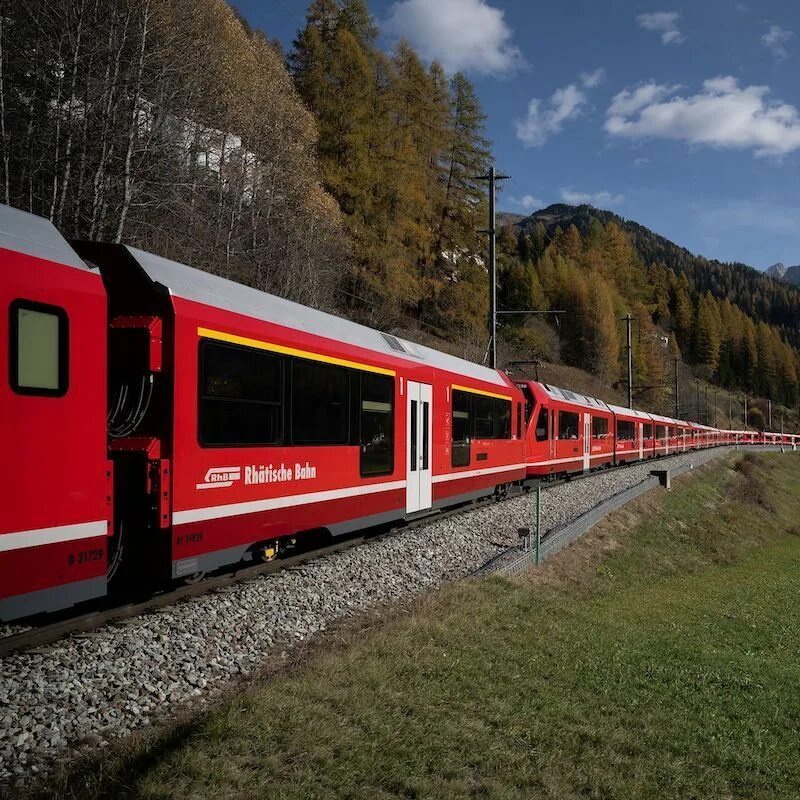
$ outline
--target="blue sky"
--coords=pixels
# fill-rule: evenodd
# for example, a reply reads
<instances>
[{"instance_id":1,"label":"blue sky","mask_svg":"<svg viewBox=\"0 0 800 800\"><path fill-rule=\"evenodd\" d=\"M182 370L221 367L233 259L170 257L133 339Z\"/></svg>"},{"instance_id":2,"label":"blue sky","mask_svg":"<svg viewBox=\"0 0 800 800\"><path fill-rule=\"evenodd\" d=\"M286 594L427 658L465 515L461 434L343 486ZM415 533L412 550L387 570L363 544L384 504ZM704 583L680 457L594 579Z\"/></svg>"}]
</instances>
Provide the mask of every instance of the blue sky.
<instances>
[{"instance_id":1,"label":"blue sky","mask_svg":"<svg viewBox=\"0 0 800 800\"><path fill-rule=\"evenodd\" d=\"M401 34L412 41L424 59L439 59L450 72L462 68L474 82L489 120L487 126L498 168L511 175L497 204L500 209L527 212L554 202L589 202L637 221L697 253L727 261L739 260L762 269L777 261L800 264L800 2L796 0L698 0L694 2L646 2L642 0L561 0L555 4L520 0L373 0L369 5L381 30L381 44L388 49ZM236 4L251 23L288 46L305 15L306 0L240 0Z\"/></svg>"}]
</instances>

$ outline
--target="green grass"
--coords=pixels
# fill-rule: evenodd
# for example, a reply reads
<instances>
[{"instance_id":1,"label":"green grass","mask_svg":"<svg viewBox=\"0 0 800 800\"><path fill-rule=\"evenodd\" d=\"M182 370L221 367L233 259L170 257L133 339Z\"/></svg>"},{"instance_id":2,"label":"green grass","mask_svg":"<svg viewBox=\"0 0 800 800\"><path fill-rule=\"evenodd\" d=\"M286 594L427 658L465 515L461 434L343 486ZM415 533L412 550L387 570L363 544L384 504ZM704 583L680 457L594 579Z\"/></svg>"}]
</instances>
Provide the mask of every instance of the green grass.
<instances>
[{"instance_id":1,"label":"green grass","mask_svg":"<svg viewBox=\"0 0 800 800\"><path fill-rule=\"evenodd\" d=\"M531 579L464 581L432 596L371 631L344 634L345 642L314 656L295 673L256 684L200 718L171 731L139 735L77 772L62 774L47 793L76 798L131 796L150 798L656 798L800 798L800 527L800 457L771 455L710 467L678 482L671 493L645 495L623 519L611 518L578 546L589 556L570 569L547 567Z\"/></svg>"}]
</instances>

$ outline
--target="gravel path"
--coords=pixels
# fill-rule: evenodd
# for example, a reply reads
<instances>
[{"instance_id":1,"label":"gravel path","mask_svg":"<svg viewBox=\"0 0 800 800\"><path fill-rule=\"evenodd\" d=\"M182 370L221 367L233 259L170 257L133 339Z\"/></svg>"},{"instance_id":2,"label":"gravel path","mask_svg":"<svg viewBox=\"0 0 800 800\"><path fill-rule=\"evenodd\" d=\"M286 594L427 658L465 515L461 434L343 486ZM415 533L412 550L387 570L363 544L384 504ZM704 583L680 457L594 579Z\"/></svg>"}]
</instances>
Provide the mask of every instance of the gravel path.
<instances>
[{"instance_id":1,"label":"gravel path","mask_svg":"<svg viewBox=\"0 0 800 800\"><path fill-rule=\"evenodd\" d=\"M336 620L414 596L468 574L502 550L518 543L517 527L531 524L535 503L532 493L471 511L274 574L87 634L78 635L44 649L0 658L0 782L44 769L54 757L68 755L70 748L80 744L100 745L173 712L186 701L204 703L230 680L254 671L266 658L325 629ZM542 521L544 530L573 519L603 499L643 480L653 467L652 462L548 488L542 494ZM658 460L659 468L695 460L691 453Z\"/></svg>"}]
</instances>

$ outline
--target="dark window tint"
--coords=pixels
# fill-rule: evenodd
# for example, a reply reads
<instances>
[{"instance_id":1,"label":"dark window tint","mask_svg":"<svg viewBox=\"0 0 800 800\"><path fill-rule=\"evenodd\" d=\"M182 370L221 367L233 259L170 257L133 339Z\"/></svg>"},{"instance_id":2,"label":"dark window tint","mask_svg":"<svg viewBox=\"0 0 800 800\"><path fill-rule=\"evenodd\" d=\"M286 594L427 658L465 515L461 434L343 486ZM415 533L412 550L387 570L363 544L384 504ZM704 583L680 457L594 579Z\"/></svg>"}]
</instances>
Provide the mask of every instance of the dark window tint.
<instances>
[{"instance_id":1,"label":"dark window tint","mask_svg":"<svg viewBox=\"0 0 800 800\"><path fill-rule=\"evenodd\" d=\"M475 439L506 439L511 438L511 401L507 400L479 395L472 395L474 422L474 427L473 431Z\"/></svg>"},{"instance_id":2,"label":"dark window tint","mask_svg":"<svg viewBox=\"0 0 800 800\"><path fill-rule=\"evenodd\" d=\"M559 439L563 440L568 439L579 439L579 418L578 414L570 412L560 411L558 416L559 434Z\"/></svg>"},{"instance_id":3,"label":"dark window tint","mask_svg":"<svg viewBox=\"0 0 800 800\"><path fill-rule=\"evenodd\" d=\"M452 441L451 462L453 467L468 466L470 462L471 422L470 394L453 389L452 396Z\"/></svg>"},{"instance_id":4,"label":"dark window tint","mask_svg":"<svg viewBox=\"0 0 800 800\"><path fill-rule=\"evenodd\" d=\"M594 416L592 418L592 434L593 438L607 437L609 427L607 418Z\"/></svg>"},{"instance_id":5,"label":"dark window tint","mask_svg":"<svg viewBox=\"0 0 800 800\"><path fill-rule=\"evenodd\" d=\"M273 354L254 349L208 341L203 341L200 350L199 437L203 445L271 445L280 443L282 423L282 358Z\"/></svg>"},{"instance_id":6,"label":"dark window tint","mask_svg":"<svg viewBox=\"0 0 800 800\"><path fill-rule=\"evenodd\" d=\"M653 428L652 424L646 423L643 426L643 439L647 440L652 438Z\"/></svg>"},{"instance_id":7,"label":"dark window tint","mask_svg":"<svg viewBox=\"0 0 800 800\"><path fill-rule=\"evenodd\" d=\"M666 431L665 426L661 425L656 425L656 439L664 439L666 435Z\"/></svg>"},{"instance_id":8,"label":"dark window tint","mask_svg":"<svg viewBox=\"0 0 800 800\"><path fill-rule=\"evenodd\" d=\"M548 408L542 408L539 413L537 419L535 433L535 437L537 441L544 441L548 439Z\"/></svg>"},{"instance_id":9,"label":"dark window tint","mask_svg":"<svg viewBox=\"0 0 800 800\"><path fill-rule=\"evenodd\" d=\"M361 378L360 436L360 451L361 475L366 476L389 474L393 471L394 451L394 379L384 376L362 373Z\"/></svg>"},{"instance_id":10,"label":"dark window tint","mask_svg":"<svg viewBox=\"0 0 800 800\"><path fill-rule=\"evenodd\" d=\"M422 401L422 408L422 470L427 470L429 467L429 402Z\"/></svg>"},{"instance_id":11,"label":"dark window tint","mask_svg":"<svg viewBox=\"0 0 800 800\"><path fill-rule=\"evenodd\" d=\"M411 400L411 405L410 448L410 471L417 471L417 466L418 452L417 448L418 444L418 402L415 400Z\"/></svg>"},{"instance_id":12,"label":"dark window tint","mask_svg":"<svg viewBox=\"0 0 800 800\"><path fill-rule=\"evenodd\" d=\"M617 424L617 438L621 441L631 441L635 440L635 423L631 421L620 420Z\"/></svg>"},{"instance_id":13,"label":"dark window tint","mask_svg":"<svg viewBox=\"0 0 800 800\"><path fill-rule=\"evenodd\" d=\"M292 444L314 445L347 444L349 439L349 372L341 367L294 358L292 365Z\"/></svg>"},{"instance_id":14,"label":"dark window tint","mask_svg":"<svg viewBox=\"0 0 800 800\"><path fill-rule=\"evenodd\" d=\"M68 317L62 308L17 299L10 305L9 354L9 379L11 387L20 394L58 396L65 394L68 386Z\"/></svg>"}]
</instances>

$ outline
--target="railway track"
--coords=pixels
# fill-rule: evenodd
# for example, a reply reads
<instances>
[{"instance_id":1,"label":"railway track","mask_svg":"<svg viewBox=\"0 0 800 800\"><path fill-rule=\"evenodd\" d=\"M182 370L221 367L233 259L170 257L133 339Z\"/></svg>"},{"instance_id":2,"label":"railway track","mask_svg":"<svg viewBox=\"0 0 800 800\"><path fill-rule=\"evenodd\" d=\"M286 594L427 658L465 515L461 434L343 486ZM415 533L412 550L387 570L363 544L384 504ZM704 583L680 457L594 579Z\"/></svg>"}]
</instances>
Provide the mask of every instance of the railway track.
<instances>
[{"instance_id":1,"label":"railway track","mask_svg":"<svg viewBox=\"0 0 800 800\"><path fill-rule=\"evenodd\" d=\"M318 548L311 549L265 563L252 564L167 591L158 593L139 601L98 609L35 626L20 632L0 637L0 658L14 653L48 646L70 635L90 632L108 624L113 624L247 581L254 578L298 566L328 555L389 537L427 524L471 511L496 502L494 496L454 508L427 514L386 531L371 533L363 532ZM530 480L526 482L524 489L534 489L537 484L547 488L623 469L643 462L609 466L601 470L543 481ZM517 487L507 497L518 496L523 490Z\"/></svg>"},{"instance_id":2,"label":"railway track","mask_svg":"<svg viewBox=\"0 0 800 800\"><path fill-rule=\"evenodd\" d=\"M108 624L118 623L131 618L248 581L254 578L298 566L328 555L362 545L368 542L376 542L426 524L477 509L495 502L495 498L491 497L455 508L425 515L380 533L360 533L335 542L329 545L312 549L264 563L250 565L156 594L143 600L91 611L40 625L0 638L0 658L12 654L50 645L70 635L90 632Z\"/></svg>"}]
</instances>

